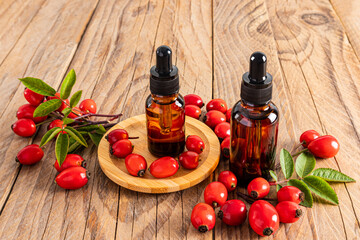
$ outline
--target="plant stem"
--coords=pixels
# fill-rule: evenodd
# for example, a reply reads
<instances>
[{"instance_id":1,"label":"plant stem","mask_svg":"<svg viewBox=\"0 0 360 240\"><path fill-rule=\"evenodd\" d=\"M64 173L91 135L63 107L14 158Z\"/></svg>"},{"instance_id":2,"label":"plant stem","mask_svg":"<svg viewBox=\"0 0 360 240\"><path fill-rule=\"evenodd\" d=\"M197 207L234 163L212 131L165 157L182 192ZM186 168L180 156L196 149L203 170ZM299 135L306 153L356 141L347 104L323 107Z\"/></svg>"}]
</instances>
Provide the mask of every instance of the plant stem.
<instances>
[{"instance_id":1,"label":"plant stem","mask_svg":"<svg viewBox=\"0 0 360 240\"><path fill-rule=\"evenodd\" d=\"M55 119L48 119L42 122L38 123L35 125L36 127L42 125L53 121Z\"/></svg>"},{"instance_id":2,"label":"plant stem","mask_svg":"<svg viewBox=\"0 0 360 240\"><path fill-rule=\"evenodd\" d=\"M74 120L76 120L84 118L93 116L102 117L110 117L112 118L111 121L116 119L120 117L121 115L122 117L122 113L113 115L107 114L99 114L90 113L74 118Z\"/></svg>"},{"instance_id":3,"label":"plant stem","mask_svg":"<svg viewBox=\"0 0 360 240\"><path fill-rule=\"evenodd\" d=\"M309 149L306 148L292 155L292 157L294 157L300 155L302 153L307 151Z\"/></svg>"},{"instance_id":4,"label":"plant stem","mask_svg":"<svg viewBox=\"0 0 360 240\"><path fill-rule=\"evenodd\" d=\"M268 183L271 185L271 186L285 183L289 181L288 179L286 180L276 182L272 181Z\"/></svg>"}]
</instances>

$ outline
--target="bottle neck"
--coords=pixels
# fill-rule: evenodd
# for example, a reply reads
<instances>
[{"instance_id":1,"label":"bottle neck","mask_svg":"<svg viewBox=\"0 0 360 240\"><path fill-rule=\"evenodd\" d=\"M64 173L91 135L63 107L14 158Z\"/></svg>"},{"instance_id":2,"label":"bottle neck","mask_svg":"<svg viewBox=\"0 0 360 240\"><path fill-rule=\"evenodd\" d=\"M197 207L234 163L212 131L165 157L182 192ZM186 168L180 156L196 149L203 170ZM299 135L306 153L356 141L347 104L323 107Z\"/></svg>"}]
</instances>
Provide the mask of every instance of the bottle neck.
<instances>
[{"instance_id":1,"label":"bottle neck","mask_svg":"<svg viewBox=\"0 0 360 240\"><path fill-rule=\"evenodd\" d=\"M250 109L256 111L265 111L271 106L269 106L271 101L270 100L264 104L260 105L256 105L246 101L247 100L241 99L241 105L245 108Z\"/></svg>"},{"instance_id":2,"label":"bottle neck","mask_svg":"<svg viewBox=\"0 0 360 240\"><path fill-rule=\"evenodd\" d=\"M178 99L179 92L176 92L176 93L169 95L163 95L155 94L151 94L151 96L154 102L161 105L170 104L176 101L177 97Z\"/></svg>"}]
</instances>

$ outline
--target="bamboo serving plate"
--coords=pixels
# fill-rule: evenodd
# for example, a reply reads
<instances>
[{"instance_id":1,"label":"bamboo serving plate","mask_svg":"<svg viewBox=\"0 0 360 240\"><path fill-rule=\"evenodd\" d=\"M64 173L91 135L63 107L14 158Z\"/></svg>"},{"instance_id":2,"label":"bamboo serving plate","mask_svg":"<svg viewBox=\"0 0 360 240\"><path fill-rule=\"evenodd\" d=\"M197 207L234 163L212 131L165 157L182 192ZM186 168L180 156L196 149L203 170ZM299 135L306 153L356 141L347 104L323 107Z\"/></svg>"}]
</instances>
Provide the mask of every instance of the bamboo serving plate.
<instances>
[{"instance_id":1,"label":"bamboo serving plate","mask_svg":"<svg viewBox=\"0 0 360 240\"><path fill-rule=\"evenodd\" d=\"M171 177L159 179L155 178L147 171L143 177L136 177L129 174L126 169L124 159L117 158L111 155L109 151L109 144L105 137L109 132L115 129L125 129L131 137L139 136L139 139L130 139L134 146L134 153L140 154L146 159L148 166L159 157L153 156L148 150L147 143L146 119L145 114L129 118L119 123L113 127L105 134L100 143L98 149L98 157L101 168L105 175L114 182L121 186L135 191L147 193L167 193L182 190L193 186L199 183L205 179L214 171L218 164L220 156L220 146L218 138L212 130L206 125L200 121L190 117L186 117L186 135L197 135L202 138L205 144L204 152L200 155L200 159L198 167L192 170L188 170L180 167L177 173Z\"/></svg>"}]
</instances>

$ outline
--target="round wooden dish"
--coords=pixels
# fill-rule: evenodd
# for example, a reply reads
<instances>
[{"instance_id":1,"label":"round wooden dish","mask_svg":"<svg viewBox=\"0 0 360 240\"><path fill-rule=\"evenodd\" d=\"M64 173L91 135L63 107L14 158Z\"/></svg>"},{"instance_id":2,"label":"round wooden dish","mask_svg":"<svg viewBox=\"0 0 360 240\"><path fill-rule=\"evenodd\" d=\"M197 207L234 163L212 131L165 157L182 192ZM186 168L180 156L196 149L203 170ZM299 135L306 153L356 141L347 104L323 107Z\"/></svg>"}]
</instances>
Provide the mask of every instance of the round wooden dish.
<instances>
[{"instance_id":1,"label":"round wooden dish","mask_svg":"<svg viewBox=\"0 0 360 240\"><path fill-rule=\"evenodd\" d=\"M148 167L157 157L153 156L148 150L147 144L146 121L145 115L139 115L125 120L117 124L106 133L99 144L98 155L100 166L107 177L121 186L135 191L147 193L165 193L177 191L185 189L195 185L207 178L215 169L218 165L220 154L220 146L218 138L210 128L200 121L186 116L186 135L197 135L201 137L205 144L205 150L200 156L201 160L198 167L193 170L187 170L181 167L176 174L168 178L159 179L155 178L147 171L142 178L133 176L128 173L123 159L119 159L110 155L109 150L110 145L105 137L111 130L118 129L126 129L130 136L137 136L140 138L131 140L134 145L134 152L143 155L147 161Z\"/></svg>"}]
</instances>

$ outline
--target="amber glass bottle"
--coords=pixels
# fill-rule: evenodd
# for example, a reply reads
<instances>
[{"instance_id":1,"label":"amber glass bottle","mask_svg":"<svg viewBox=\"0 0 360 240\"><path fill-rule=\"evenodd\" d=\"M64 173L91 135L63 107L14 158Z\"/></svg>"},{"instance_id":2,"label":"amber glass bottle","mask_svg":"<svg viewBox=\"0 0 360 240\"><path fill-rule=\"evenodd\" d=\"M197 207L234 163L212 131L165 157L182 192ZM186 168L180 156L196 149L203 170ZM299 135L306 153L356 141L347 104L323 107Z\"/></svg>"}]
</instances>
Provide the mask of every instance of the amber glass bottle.
<instances>
[{"instance_id":1,"label":"amber glass bottle","mask_svg":"<svg viewBox=\"0 0 360 240\"><path fill-rule=\"evenodd\" d=\"M270 178L269 171L274 169L278 130L279 113L277 107L271 102L272 92L272 76L266 72L266 56L260 52L254 52L250 58L250 71L244 74L241 89L241 100L234 105L231 116L231 136L230 159L230 170L237 175L240 185L246 185L253 179L260 176L268 179Z\"/></svg>"},{"instance_id":2,"label":"amber glass bottle","mask_svg":"<svg viewBox=\"0 0 360 240\"><path fill-rule=\"evenodd\" d=\"M156 66L153 66L150 71L150 89L151 93L146 101L146 116L147 124L148 146L149 151L154 155L159 156L175 156L183 152L185 144L185 122L184 99L179 93L179 79L177 67L172 65L172 53L170 48L166 46L160 46L156 52Z\"/></svg>"}]
</instances>

